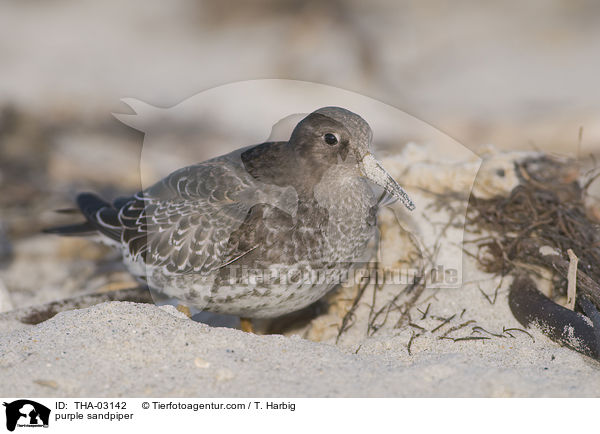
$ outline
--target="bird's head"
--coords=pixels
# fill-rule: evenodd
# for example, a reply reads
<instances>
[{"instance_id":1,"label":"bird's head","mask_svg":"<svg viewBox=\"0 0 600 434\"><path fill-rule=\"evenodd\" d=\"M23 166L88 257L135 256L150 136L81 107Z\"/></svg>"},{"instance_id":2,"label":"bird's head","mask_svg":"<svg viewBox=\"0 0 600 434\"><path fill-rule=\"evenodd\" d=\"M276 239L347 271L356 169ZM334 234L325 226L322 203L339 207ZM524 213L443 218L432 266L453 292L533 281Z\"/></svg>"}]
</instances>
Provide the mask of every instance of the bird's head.
<instances>
[{"instance_id":1,"label":"bird's head","mask_svg":"<svg viewBox=\"0 0 600 434\"><path fill-rule=\"evenodd\" d=\"M294 147L298 156L316 167L321 166L325 161L329 165L341 163L354 165L359 176L363 176L383 189L394 198L399 200L410 210L414 209L415 205L404 190L391 176L374 157L371 151L372 131L368 123L358 115L345 109L337 107L324 107L313 112L300 121L292 133L289 143Z\"/></svg>"}]
</instances>

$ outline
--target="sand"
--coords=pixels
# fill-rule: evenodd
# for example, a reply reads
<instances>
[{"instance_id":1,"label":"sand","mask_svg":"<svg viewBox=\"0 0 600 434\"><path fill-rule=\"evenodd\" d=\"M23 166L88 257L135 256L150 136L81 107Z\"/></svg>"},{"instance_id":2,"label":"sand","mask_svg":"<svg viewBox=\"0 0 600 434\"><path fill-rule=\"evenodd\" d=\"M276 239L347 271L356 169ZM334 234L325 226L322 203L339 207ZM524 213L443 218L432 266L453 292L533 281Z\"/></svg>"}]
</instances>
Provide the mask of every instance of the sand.
<instances>
[{"instance_id":1,"label":"sand","mask_svg":"<svg viewBox=\"0 0 600 434\"><path fill-rule=\"evenodd\" d=\"M481 344L455 347L450 351L421 351L407 358L404 344L395 345L393 340L375 343L357 354L332 345L311 342L298 337L258 336L231 329L210 327L179 316L173 308L164 309L155 306L123 302L112 302L85 309L62 313L42 324L2 334L0 346L2 371L0 393L5 396L200 396L229 397L244 396L331 397L504 396L597 396L600 385L597 365L568 350L556 347L537 334L535 344L525 339L518 339L510 345Z\"/></svg>"}]
</instances>

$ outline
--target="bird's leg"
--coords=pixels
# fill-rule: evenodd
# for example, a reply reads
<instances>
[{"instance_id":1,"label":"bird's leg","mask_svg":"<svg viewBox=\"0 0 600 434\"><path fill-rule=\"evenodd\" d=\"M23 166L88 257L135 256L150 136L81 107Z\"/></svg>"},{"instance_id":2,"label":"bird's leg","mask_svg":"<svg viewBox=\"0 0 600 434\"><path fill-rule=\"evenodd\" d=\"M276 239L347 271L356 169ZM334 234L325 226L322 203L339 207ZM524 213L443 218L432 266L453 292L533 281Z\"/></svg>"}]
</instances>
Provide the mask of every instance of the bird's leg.
<instances>
[{"instance_id":1,"label":"bird's leg","mask_svg":"<svg viewBox=\"0 0 600 434\"><path fill-rule=\"evenodd\" d=\"M254 330L251 319L241 317L240 320L240 327L242 331L249 333L254 333Z\"/></svg>"}]
</instances>

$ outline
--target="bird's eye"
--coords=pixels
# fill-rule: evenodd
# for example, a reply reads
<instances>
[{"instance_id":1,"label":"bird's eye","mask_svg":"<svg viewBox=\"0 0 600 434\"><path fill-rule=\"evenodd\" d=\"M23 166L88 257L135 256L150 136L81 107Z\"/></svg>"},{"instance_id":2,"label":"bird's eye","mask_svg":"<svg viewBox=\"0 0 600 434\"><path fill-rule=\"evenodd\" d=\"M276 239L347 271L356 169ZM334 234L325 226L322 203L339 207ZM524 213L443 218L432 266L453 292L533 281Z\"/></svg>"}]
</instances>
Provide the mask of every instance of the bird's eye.
<instances>
[{"instance_id":1,"label":"bird's eye","mask_svg":"<svg viewBox=\"0 0 600 434\"><path fill-rule=\"evenodd\" d=\"M336 134L332 133L326 133L324 136L324 141L329 145L334 145L338 143L338 138Z\"/></svg>"}]
</instances>

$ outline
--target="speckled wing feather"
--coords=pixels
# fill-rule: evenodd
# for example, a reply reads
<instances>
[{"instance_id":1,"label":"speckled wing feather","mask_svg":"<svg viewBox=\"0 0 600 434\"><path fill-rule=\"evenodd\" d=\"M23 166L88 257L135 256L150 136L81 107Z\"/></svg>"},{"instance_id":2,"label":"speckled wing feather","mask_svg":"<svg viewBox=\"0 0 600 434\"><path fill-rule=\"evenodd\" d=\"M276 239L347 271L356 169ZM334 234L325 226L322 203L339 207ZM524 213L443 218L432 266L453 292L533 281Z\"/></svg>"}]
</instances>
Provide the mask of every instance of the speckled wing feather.
<instances>
[{"instance_id":1,"label":"speckled wing feather","mask_svg":"<svg viewBox=\"0 0 600 434\"><path fill-rule=\"evenodd\" d=\"M119 210L119 220L124 228L123 240L134 260L141 259L148 265L163 267L169 273L189 273L208 274L232 260L232 250L238 249L229 242L231 234L239 228L246 219L252 207L258 204L268 204L294 215L297 197L293 189L263 183L255 179L245 170L237 152L178 170L151 187L138 194Z\"/></svg>"}]
</instances>

